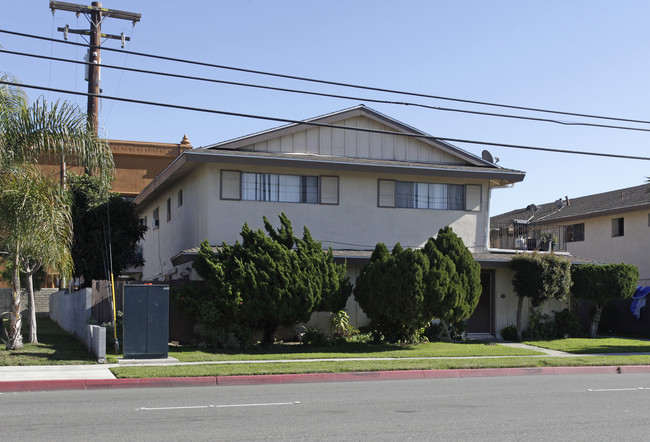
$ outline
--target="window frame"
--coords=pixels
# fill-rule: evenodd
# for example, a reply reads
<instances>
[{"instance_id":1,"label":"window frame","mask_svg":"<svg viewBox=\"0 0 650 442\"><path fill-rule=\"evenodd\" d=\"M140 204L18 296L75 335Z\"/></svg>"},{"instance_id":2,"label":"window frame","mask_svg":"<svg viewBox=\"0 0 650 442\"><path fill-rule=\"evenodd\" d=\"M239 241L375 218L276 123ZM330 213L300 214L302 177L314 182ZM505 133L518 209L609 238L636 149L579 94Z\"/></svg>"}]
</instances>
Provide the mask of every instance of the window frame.
<instances>
[{"instance_id":1,"label":"window frame","mask_svg":"<svg viewBox=\"0 0 650 442\"><path fill-rule=\"evenodd\" d=\"M157 229L160 227L159 210L159 206L157 206L152 212L152 227L153 229Z\"/></svg>"},{"instance_id":2,"label":"window frame","mask_svg":"<svg viewBox=\"0 0 650 442\"><path fill-rule=\"evenodd\" d=\"M456 211L467 211L467 192L465 184L435 183L427 182L405 181L395 181L395 208ZM458 193L458 189L462 189L462 199L452 197L454 190ZM444 192L444 200L440 197Z\"/></svg>"},{"instance_id":3,"label":"window frame","mask_svg":"<svg viewBox=\"0 0 650 442\"><path fill-rule=\"evenodd\" d=\"M566 227L566 232L565 237L567 243L580 242L585 241L585 222L568 225ZM575 233L578 232L578 235ZM578 227L581 226L581 228ZM578 237L578 239L575 238Z\"/></svg>"},{"instance_id":4,"label":"window frame","mask_svg":"<svg viewBox=\"0 0 650 442\"><path fill-rule=\"evenodd\" d=\"M624 217L620 217L618 218L613 218L611 222L612 228L612 237L616 238L617 237L623 237L625 232L624 231Z\"/></svg>"},{"instance_id":5,"label":"window frame","mask_svg":"<svg viewBox=\"0 0 650 442\"><path fill-rule=\"evenodd\" d=\"M241 187L240 198L243 201L272 202L306 204L320 204L320 191L321 187L320 180L318 175L306 175L254 172L240 172ZM297 178L299 188L293 192L288 192L292 189L282 182L291 179L292 181ZM287 195L297 196L297 200L291 200Z\"/></svg>"}]
</instances>

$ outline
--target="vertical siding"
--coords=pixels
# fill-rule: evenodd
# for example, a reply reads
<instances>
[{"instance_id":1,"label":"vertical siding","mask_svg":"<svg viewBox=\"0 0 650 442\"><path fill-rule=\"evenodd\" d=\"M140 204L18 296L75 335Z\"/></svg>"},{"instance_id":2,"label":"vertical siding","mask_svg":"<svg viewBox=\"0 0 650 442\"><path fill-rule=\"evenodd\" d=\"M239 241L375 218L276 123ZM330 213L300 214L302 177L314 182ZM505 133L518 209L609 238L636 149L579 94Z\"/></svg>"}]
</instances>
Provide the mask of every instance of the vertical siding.
<instances>
[{"instance_id":1,"label":"vertical siding","mask_svg":"<svg viewBox=\"0 0 650 442\"><path fill-rule=\"evenodd\" d=\"M260 142L242 149L265 152L300 153L341 156L345 157L432 163L438 162L451 163L465 163L453 156L417 139L378 133L340 130L322 127L317 127ZM389 127L365 117L355 117L334 123L334 125L385 131L395 131Z\"/></svg>"}]
</instances>

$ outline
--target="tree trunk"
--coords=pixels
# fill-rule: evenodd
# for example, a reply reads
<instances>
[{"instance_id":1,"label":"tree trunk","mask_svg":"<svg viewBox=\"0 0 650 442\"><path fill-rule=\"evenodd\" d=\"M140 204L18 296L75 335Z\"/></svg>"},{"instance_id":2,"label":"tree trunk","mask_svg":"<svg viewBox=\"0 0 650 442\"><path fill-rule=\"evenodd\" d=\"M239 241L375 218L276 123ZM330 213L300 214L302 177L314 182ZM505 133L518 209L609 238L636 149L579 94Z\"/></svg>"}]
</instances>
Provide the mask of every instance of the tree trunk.
<instances>
[{"instance_id":1,"label":"tree trunk","mask_svg":"<svg viewBox=\"0 0 650 442\"><path fill-rule=\"evenodd\" d=\"M518 300L516 318L516 325L517 339L521 341L522 337L521 336L521 316L523 308L523 301L524 297L522 296L518 296Z\"/></svg>"},{"instance_id":2,"label":"tree trunk","mask_svg":"<svg viewBox=\"0 0 650 442\"><path fill-rule=\"evenodd\" d=\"M592 320L590 328L590 338L595 338L597 333L598 327L602 312L603 309L603 305L599 303L596 303L595 306L596 309L592 318Z\"/></svg>"},{"instance_id":3,"label":"tree trunk","mask_svg":"<svg viewBox=\"0 0 650 442\"><path fill-rule=\"evenodd\" d=\"M37 270L39 266L31 268L26 274L27 276L27 289L29 301L29 344L38 344L37 335L36 310L34 291L33 284L33 275Z\"/></svg>"},{"instance_id":4,"label":"tree trunk","mask_svg":"<svg viewBox=\"0 0 650 442\"><path fill-rule=\"evenodd\" d=\"M6 345L6 350L14 350L23 348L23 343L21 329L22 325L21 316L21 299L19 270L20 258L19 254L20 248L19 242L16 247L14 258L14 263L12 279L12 300L10 314L10 321L8 337Z\"/></svg>"}]
</instances>

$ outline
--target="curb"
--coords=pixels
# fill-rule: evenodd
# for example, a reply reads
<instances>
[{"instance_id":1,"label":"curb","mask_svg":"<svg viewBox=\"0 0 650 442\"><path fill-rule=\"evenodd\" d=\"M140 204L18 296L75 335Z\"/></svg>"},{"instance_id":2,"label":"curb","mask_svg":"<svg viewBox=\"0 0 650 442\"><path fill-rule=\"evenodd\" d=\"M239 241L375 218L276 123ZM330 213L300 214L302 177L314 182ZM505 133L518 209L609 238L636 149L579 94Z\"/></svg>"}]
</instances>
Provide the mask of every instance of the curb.
<instances>
[{"instance_id":1,"label":"curb","mask_svg":"<svg viewBox=\"0 0 650 442\"><path fill-rule=\"evenodd\" d=\"M0 393L12 392L75 390L90 390L136 388L191 387L237 386L254 385L312 383L426 379L516 376L533 375L566 375L589 374L625 374L650 373L650 365L639 365L637 366L598 366L576 367L542 367L487 369L463 369L417 370L365 372L262 375L187 377L107 379L55 380L17 381L0 382Z\"/></svg>"}]
</instances>

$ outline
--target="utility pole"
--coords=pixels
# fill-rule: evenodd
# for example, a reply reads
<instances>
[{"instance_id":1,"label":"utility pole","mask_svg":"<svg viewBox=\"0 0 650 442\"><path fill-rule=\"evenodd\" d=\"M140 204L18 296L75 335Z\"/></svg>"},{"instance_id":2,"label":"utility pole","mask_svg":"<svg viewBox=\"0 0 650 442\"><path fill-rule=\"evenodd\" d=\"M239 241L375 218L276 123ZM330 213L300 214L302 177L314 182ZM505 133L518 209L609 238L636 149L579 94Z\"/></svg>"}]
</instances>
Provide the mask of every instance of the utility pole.
<instances>
[{"instance_id":1,"label":"utility pole","mask_svg":"<svg viewBox=\"0 0 650 442\"><path fill-rule=\"evenodd\" d=\"M57 10L75 12L77 16L84 14L88 17L90 24L90 30L79 30L69 29L68 25L56 29L63 33L66 41L69 33L89 36L88 71L88 94L87 115L93 131L97 134L100 87L100 68L101 64L100 51L102 38L121 40L123 48L126 41L131 39L123 34L119 35L101 34L101 24L107 17L132 21L134 25L140 20L142 14L103 8L101 2L93 1L91 6L58 1L50 1L50 8L53 14Z\"/></svg>"}]
</instances>

